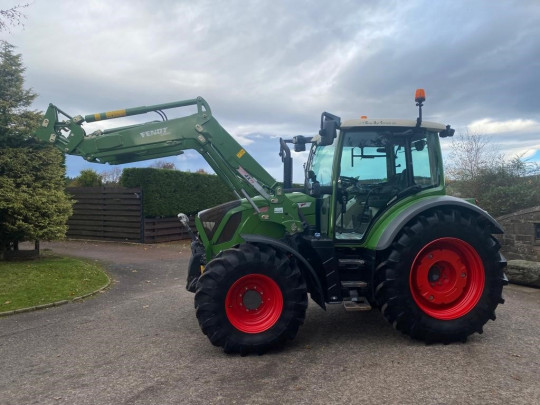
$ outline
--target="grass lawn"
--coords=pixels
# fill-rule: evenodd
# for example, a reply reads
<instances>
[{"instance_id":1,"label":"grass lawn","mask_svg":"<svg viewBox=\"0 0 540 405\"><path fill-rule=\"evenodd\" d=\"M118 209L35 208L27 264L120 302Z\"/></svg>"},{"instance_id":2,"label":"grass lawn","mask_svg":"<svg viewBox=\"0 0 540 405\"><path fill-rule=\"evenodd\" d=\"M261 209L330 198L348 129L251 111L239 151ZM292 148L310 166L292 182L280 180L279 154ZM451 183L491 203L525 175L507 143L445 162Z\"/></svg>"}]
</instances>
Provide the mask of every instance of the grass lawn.
<instances>
[{"instance_id":1,"label":"grass lawn","mask_svg":"<svg viewBox=\"0 0 540 405\"><path fill-rule=\"evenodd\" d=\"M16 261L0 262L0 312L46 304L58 301L71 299L94 291L107 284L109 279L101 266L84 260L48 255L37 259L25 261Z\"/></svg>"}]
</instances>

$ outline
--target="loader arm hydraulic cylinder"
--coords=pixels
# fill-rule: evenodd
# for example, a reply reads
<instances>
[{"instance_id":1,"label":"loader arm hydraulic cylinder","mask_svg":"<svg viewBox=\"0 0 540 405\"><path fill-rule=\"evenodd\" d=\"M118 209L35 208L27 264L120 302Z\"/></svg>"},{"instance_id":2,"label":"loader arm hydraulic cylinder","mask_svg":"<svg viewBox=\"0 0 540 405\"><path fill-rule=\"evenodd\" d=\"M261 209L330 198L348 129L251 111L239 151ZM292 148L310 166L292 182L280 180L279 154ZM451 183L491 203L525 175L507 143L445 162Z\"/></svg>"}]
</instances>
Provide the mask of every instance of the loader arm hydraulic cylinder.
<instances>
[{"instance_id":1,"label":"loader arm hydraulic cylinder","mask_svg":"<svg viewBox=\"0 0 540 405\"><path fill-rule=\"evenodd\" d=\"M83 116L71 117L55 106L50 104L46 112L44 121L35 134L37 138L49 142L66 154L81 156L90 162L116 164L120 164L177 155L190 148L199 152L212 168L238 196L252 195L261 195L268 199L273 193L278 184L275 180L218 122L212 115L210 107L202 97L194 99L162 104L117 110ZM164 121L156 121L96 131L87 135L81 124L143 114L154 111L161 115ZM194 105L197 107L197 114L168 120L163 110ZM60 114L65 119L59 120Z\"/></svg>"}]
</instances>

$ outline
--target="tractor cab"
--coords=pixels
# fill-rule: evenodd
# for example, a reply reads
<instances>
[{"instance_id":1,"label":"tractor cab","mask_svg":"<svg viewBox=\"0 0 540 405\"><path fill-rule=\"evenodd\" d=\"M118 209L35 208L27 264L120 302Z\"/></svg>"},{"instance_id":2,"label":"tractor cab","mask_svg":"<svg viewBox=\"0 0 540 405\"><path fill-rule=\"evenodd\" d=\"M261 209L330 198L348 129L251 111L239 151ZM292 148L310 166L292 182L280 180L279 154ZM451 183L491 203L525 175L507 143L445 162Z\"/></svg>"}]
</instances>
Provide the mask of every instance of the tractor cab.
<instances>
[{"instance_id":1,"label":"tractor cab","mask_svg":"<svg viewBox=\"0 0 540 405\"><path fill-rule=\"evenodd\" d=\"M306 185L320 200L320 232L328 237L347 240L362 240L371 224L389 208L406 197L418 193L423 190L436 189L440 192L443 185L442 164L440 159L439 132L446 130L444 125L424 121L418 128L414 120L358 119L343 122L336 140L333 144L324 146L313 144L306 169Z\"/></svg>"}]
</instances>

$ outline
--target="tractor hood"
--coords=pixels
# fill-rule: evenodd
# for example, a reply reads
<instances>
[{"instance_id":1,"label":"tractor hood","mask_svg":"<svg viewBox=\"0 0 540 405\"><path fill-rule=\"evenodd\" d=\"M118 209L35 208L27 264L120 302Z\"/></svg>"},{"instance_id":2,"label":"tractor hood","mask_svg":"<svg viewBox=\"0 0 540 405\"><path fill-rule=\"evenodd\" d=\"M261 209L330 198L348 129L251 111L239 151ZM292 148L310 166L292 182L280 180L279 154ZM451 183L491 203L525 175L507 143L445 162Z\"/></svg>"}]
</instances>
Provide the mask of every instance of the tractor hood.
<instances>
[{"instance_id":1,"label":"tractor hood","mask_svg":"<svg viewBox=\"0 0 540 405\"><path fill-rule=\"evenodd\" d=\"M253 203L257 206L260 212L256 212L250 202L245 199L233 201L199 212L195 220L195 224L201 241L205 246L207 253L207 257L212 257L220 251L243 242L240 234L256 234L278 239L285 237L287 221L293 221L300 217L311 226L315 221L315 199L303 193L296 192L294 193L287 193L281 203L272 203L261 197L252 198Z\"/></svg>"}]
</instances>

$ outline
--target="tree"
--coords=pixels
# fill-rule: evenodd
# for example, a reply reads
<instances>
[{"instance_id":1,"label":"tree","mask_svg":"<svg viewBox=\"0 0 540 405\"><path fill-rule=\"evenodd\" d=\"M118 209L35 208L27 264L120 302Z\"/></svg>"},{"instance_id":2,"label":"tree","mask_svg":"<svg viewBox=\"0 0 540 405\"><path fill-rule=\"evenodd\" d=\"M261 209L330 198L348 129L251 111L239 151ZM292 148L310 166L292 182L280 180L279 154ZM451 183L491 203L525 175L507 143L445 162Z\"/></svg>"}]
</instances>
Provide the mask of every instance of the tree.
<instances>
[{"instance_id":1,"label":"tree","mask_svg":"<svg viewBox=\"0 0 540 405\"><path fill-rule=\"evenodd\" d=\"M16 250L20 241L42 239L51 240L65 236L67 219L71 213L72 202L64 192L64 178L65 174L64 157L60 152L47 145L41 145L32 138L33 130L40 124L42 117L40 113L28 109L37 94L24 88L24 69L20 55L13 54L14 47L3 40L0 45L0 259L6 250Z\"/></svg>"},{"instance_id":2,"label":"tree","mask_svg":"<svg viewBox=\"0 0 540 405\"><path fill-rule=\"evenodd\" d=\"M484 171L494 169L500 166L504 163L504 155L497 151L496 147L490 143L489 139L483 135L467 131L458 135L452 139L451 148L445 171L450 181L451 186L453 181L461 185L460 190L464 192L464 196L476 196L481 190L483 186L482 182L479 177Z\"/></svg>"},{"instance_id":3,"label":"tree","mask_svg":"<svg viewBox=\"0 0 540 405\"><path fill-rule=\"evenodd\" d=\"M45 148L40 150L26 148L6 148L0 149L0 260L6 250L17 250L19 241L32 240L49 240L62 238L67 230L66 222L72 211L72 201L68 199L64 191L64 171L60 170L63 166L63 155L57 150Z\"/></svg>"},{"instance_id":4,"label":"tree","mask_svg":"<svg viewBox=\"0 0 540 405\"><path fill-rule=\"evenodd\" d=\"M523 159L523 156L517 156L509 160L505 160L503 155L489 141L484 135L466 133L457 137L452 143L452 150L446 172L449 177L447 183L447 192L452 195L475 198L480 206L495 217L535 206L540 205L540 179L538 166Z\"/></svg>"},{"instance_id":5,"label":"tree","mask_svg":"<svg viewBox=\"0 0 540 405\"><path fill-rule=\"evenodd\" d=\"M478 177L478 182L482 184L483 186L476 197L480 206L495 216L505 215L522 209L529 208L540 205L540 178L537 165L526 161L521 156L517 156L509 161L494 168L489 168L482 171Z\"/></svg>"},{"instance_id":6,"label":"tree","mask_svg":"<svg viewBox=\"0 0 540 405\"><path fill-rule=\"evenodd\" d=\"M175 164L173 162L169 162L161 160L158 160L150 165L149 167L154 168L161 169L176 170Z\"/></svg>"},{"instance_id":7,"label":"tree","mask_svg":"<svg viewBox=\"0 0 540 405\"><path fill-rule=\"evenodd\" d=\"M20 147L26 145L36 144L31 135L33 131L41 122L41 113L28 109L37 96L31 89L24 89L24 75L25 69L22 63L21 54L14 54L14 47L5 41L0 41L0 147Z\"/></svg>"},{"instance_id":8,"label":"tree","mask_svg":"<svg viewBox=\"0 0 540 405\"><path fill-rule=\"evenodd\" d=\"M468 181L473 180L477 177L481 170L494 167L501 163L504 159L503 155L497 151L496 147L490 143L489 139L484 135L467 131L464 133L459 134L452 138L451 149L449 156L446 173L453 179L458 180L464 180Z\"/></svg>"},{"instance_id":9,"label":"tree","mask_svg":"<svg viewBox=\"0 0 540 405\"><path fill-rule=\"evenodd\" d=\"M122 169L118 167L115 167L110 170L101 172L100 176L105 186L113 186L111 187L119 186L120 179L122 174Z\"/></svg>"},{"instance_id":10,"label":"tree","mask_svg":"<svg viewBox=\"0 0 540 405\"><path fill-rule=\"evenodd\" d=\"M95 171L91 169L83 169L80 173L69 185L71 187L99 187L103 185L102 176Z\"/></svg>"},{"instance_id":11,"label":"tree","mask_svg":"<svg viewBox=\"0 0 540 405\"><path fill-rule=\"evenodd\" d=\"M22 20L24 17L22 10L31 4L27 3L25 4L20 4L12 7L8 9L4 9L0 10L0 31L8 30L8 26L19 26L23 25Z\"/></svg>"}]
</instances>

